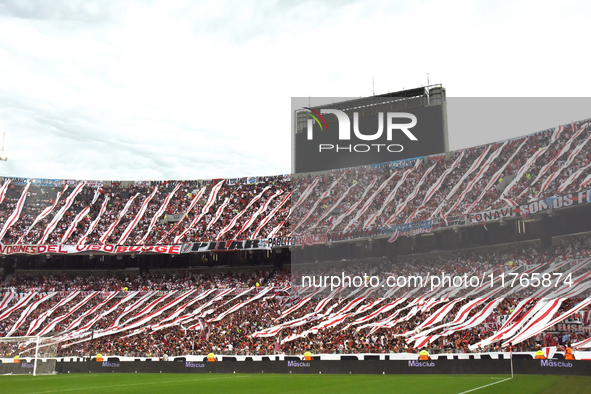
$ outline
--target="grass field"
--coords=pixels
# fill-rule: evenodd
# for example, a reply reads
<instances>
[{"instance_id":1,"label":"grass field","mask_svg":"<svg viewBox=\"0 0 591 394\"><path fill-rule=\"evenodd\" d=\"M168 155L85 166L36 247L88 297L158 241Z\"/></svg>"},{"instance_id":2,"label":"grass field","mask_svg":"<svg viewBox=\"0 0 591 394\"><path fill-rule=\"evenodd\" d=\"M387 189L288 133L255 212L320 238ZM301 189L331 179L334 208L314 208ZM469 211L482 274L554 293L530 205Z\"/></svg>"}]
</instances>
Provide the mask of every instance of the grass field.
<instances>
[{"instance_id":1,"label":"grass field","mask_svg":"<svg viewBox=\"0 0 591 394\"><path fill-rule=\"evenodd\" d=\"M532 393L591 393L591 377L535 375L519 375L511 379L507 376L461 375L306 375L260 374L254 375L242 374L71 374L32 377L23 375L0 376L0 394L15 393L23 394L76 393L149 393L208 392L221 393L230 392L253 393L349 393L389 392L412 393L460 393L468 391L479 393L496 393L513 392L521 394ZM487 385L491 385L474 391L469 391Z\"/></svg>"}]
</instances>

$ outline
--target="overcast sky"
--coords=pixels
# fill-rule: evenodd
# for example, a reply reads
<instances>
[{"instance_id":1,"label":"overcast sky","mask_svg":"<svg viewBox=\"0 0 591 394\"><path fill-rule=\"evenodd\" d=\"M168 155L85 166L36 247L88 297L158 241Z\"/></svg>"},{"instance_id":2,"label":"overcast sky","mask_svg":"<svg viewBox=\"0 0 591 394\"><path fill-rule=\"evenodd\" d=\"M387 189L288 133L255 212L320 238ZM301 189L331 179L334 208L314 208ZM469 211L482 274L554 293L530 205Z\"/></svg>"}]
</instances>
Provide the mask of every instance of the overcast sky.
<instances>
[{"instance_id":1,"label":"overcast sky","mask_svg":"<svg viewBox=\"0 0 591 394\"><path fill-rule=\"evenodd\" d=\"M371 95L373 76L376 94L424 85L429 71L431 83L443 83L449 97L583 97L589 95L588 2L524 1L318 1L94 1L0 1L0 132L5 132L7 162L0 162L0 175L32 177L90 179L196 179L281 174L290 172L290 97L315 96L357 97ZM477 103L471 109L449 102L449 148L456 149L535 132L565 122L591 117L590 99L552 103L542 109L525 101L494 100L506 109L493 110Z\"/></svg>"}]
</instances>

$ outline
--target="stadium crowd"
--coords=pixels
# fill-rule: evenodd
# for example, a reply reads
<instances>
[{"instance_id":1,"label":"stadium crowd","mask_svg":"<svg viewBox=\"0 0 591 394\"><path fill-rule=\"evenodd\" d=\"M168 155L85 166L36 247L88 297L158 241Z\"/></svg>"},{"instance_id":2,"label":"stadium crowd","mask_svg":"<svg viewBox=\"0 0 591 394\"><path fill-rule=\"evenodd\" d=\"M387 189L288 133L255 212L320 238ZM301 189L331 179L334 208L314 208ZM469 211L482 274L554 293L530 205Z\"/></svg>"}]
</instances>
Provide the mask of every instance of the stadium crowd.
<instances>
[{"instance_id":1,"label":"stadium crowd","mask_svg":"<svg viewBox=\"0 0 591 394\"><path fill-rule=\"evenodd\" d=\"M287 353L412 352L426 345L433 352L497 351L502 341L485 342L509 319L518 322L543 310L551 317L561 316L578 305L585 305L589 251L589 234L566 237L549 249L530 242L510 246L404 256L363 265L356 263L346 266L347 274L431 275L443 271L449 274L473 273L479 275L535 269L545 272L572 272L582 292L557 299L554 310L540 298L536 289L528 288L491 300L486 288L464 289L448 299L441 291L429 299L405 297L403 289L384 290L355 299L302 287L297 269L291 275L278 271L212 274L186 271L169 274L50 274L18 273L0 288L0 337L49 334L59 343L59 355L87 356L92 354L141 356L219 353L254 354ZM0 192L0 243L5 244L99 244L146 245L288 236L292 234L322 234L374 229L428 219L445 222L473 213L585 190L591 179L589 124L583 121L516 139L415 160L340 170L312 175L263 177L233 180L146 182L114 182L29 185L21 180L6 178ZM530 350L542 343L576 341L589 335L580 329L557 333L547 329L523 340L517 346ZM307 273L333 275L343 273L345 264L327 264ZM430 325L429 337L420 337L419 327L445 307L449 308L438 322ZM3 342L0 352L10 354L32 352ZM477 321L464 329L462 323ZM553 294L564 289L547 289ZM589 315L588 306L580 312Z\"/></svg>"},{"instance_id":2,"label":"stadium crowd","mask_svg":"<svg viewBox=\"0 0 591 394\"><path fill-rule=\"evenodd\" d=\"M313 311L323 299L314 300L282 320L279 314L297 301L286 295L278 294L260 302L249 304L219 321L208 323L193 330L186 325L180 324L163 329L153 330L147 327L142 330L104 336L97 336L103 330L107 330L121 311L93 325L93 337L86 336L84 341L71 340L61 344L58 355L85 356L95 354L129 356L180 356L186 354L206 354L212 351L219 354L263 355L278 352L288 354L302 354L307 350L317 353L363 353L416 352L412 342L407 342L405 334L412 331L432 314L433 310L420 313L390 328L373 331L369 328L358 329L345 327L355 320L349 317L339 326L328 328L295 340L283 341L288 337L302 332L314 326L322 318ZM471 353L468 347L494 334L520 299L505 299L486 322L476 327L455 332L425 345L431 353L454 352ZM569 341L575 342L586 338L588 334L572 330L563 332L540 333L518 345L519 350L534 350L536 346L552 341L563 345L567 334ZM289 320L299 320L303 320L304 325L285 329L278 336L257 338L252 335L261 330ZM58 324L54 331L63 331L86 311L97 306L102 300L96 296L93 301ZM580 298L567 299L557 312L557 316L583 300ZM455 306L441 323L448 323L466 302L461 302ZM11 319L0 323L0 332L4 333L17 319ZM500 351L500 342L482 347L479 351ZM31 313L29 322L39 318L46 308ZM241 298L223 307L227 310L246 299ZM335 299L327 306L346 305L343 300ZM149 324L157 324L169 316L163 315ZM56 316L67 312L67 307L55 311ZM114 300L102 308L106 310L114 305L118 300ZM470 312L470 318L481 311L480 307ZM59 298L48 303L47 307L55 306ZM522 314L535 305L533 300ZM12 335L25 334L24 329ZM408 305L409 301L401 304L401 309ZM379 314L376 321L387 316ZM71 303L81 301L81 295ZM4 355L9 356L16 351L12 347L12 352ZM185 311L189 314L194 310L189 308ZM5 350L11 345L4 344Z\"/></svg>"},{"instance_id":3,"label":"stadium crowd","mask_svg":"<svg viewBox=\"0 0 591 394\"><path fill-rule=\"evenodd\" d=\"M197 272L134 275L128 274L83 275L20 273L8 281L0 291L1 303L13 292L17 294L0 309L0 337L29 335L43 333L59 336L82 329L82 336L62 339L59 349L59 355L84 356L100 353L105 355L152 356L217 353L255 355L280 353L301 354L307 350L317 353L352 353L415 352L417 343L409 338L421 324L434 315L440 306L458 300L440 322L439 337L423 345L432 353L449 352L495 351L500 349L501 342L492 342L476 350L468 348L495 334L513 312L518 320L536 306L540 298L528 299L532 292L518 293L502 298L485 320L474 326L445 334L445 325L454 321L462 308L487 291L465 298L441 298L428 308L414 297L404 298L402 289L385 299L370 293L340 321L322 328L316 326L331 320L339 310L345 310L355 298L336 295L328 296L329 290L314 295L312 289L304 289L285 271L255 271L245 273L204 274ZM510 269L524 269L536 265L551 269L567 259L575 259L560 268L566 270L588 261L573 272L576 278L588 272L589 234L565 237L553 248L545 250L530 242L507 246L493 253L483 248L479 250L435 253L430 256L401 256L397 262L377 262L369 268L358 265L348 266L351 275L366 270L370 274L384 272L400 275L425 275L436 270L459 274L472 270L479 274ZM538 344L582 340L588 335L581 330L540 332L519 344L518 349L533 350ZM579 294L564 300L552 316L558 316L585 299ZM489 300L485 297L468 311L465 321L484 311ZM391 325L364 326L357 320L367 318L363 323L384 322L393 317L399 318ZM337 274L343 267L324 268L323 274ZM18 303L31 294L32 300L7 314ZM2 344L2 349L10 354L16 352L13 344ZM259 334L282 325L281 331L268 336ZM396 308L377 313L381 307L396 302ZM527 300L522 310L514 311L522 300ZM146 316L152 316L139 326L132 326ZM124 304L118 304L129 295L133 296ZM37 307L26 308L37 301L41 301ZM191 291L187 298L173 303ZM73 297L68 303L62 303L67 297ZM165 325L185 316L175 324ZM123 331L109 333L110 328ZM581 313L590 314L586 307ZM128 310L137 302L136 309Z\"/></svg>"},{"instance_id":4,"label":"stadium crowd","mask_svg":"<svg viewBox=\"0 0 591 394\"><path fill-rule=\"evenodd\" d=\"M245 180L176 181L158 182L131 182L125 185L120 182L92 183L81 187L77 194L76 182L65 189L62 185L52 187L31 185L23 196L26 186L9 183L6 189L4 200L0 205L0 228L5 225L24 197L21 214L12 223L2 239L3 244L95 244L148 245L217 240L249 239L264 219L269 218L257 236L265 236L283 222L282 226L277 228L276 235L284 235L289 228L288 212L290 207L288 195L290 188L289 177L283 176L256 177L250 184ZM167 220L169 216L176 219ZM252 222L245 226L253 218Z\"/></svg>"},{"instance_id":5,"label":"stadium crowd","mask_svg":"<svg viewBox=\"0 0 591 394\"><path fill-rule=\"evenodd\" d=\"M436 223L445 222L474 213L500 208L517 206L556 195L572 193L586 189L591 183L591 144L587 143L590 137L589 121L580 121L572 124L515 139L453 152L448 156L436 155L413 160L337 170L319 175L297 175L293 177L293 202L302 201L294 210L292 221L296 233L333 233L430 220Z\"/></svg>"},{"instance_id":6,"label":"stadium crowd","mask_svg":"<svg viewBox=\"0 0 591 394\"><path fill-rule=\"evenodd\" d=\"M82 186L75 180L65 187L63 180L54 184L34 182L25 191L27 180L4 178L11 181L0 194L0 225L4 233L0 238L2 244L103 244L148 245L203 241L279 237L300 234L337 234L346 231L374 229L424 220L440 223L463 217L469 214L498 208L518 206L549 197L584 190L591 184L591 149L588 120L510 140L418 159L338 170L313 175L253 177L235 180L214 180L150 182L89 182Z\"/></svg>"}]
</instances>

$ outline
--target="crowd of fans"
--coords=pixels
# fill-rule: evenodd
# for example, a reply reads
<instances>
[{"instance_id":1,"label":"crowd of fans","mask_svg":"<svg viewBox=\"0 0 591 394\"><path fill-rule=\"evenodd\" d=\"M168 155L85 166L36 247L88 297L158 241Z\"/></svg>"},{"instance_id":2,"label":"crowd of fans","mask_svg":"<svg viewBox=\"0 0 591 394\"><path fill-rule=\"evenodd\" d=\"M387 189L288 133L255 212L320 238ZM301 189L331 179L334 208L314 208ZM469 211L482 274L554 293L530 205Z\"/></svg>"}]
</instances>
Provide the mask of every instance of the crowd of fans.
<instances>
[{"instance_id":1,"label":"crowd of fans","mask_svg":"<svg viewBox=\"0 0 591 394\"><path fill-rule=\"evenodd\" d=\"M60 344L58 354L64 356L85 356L95 354L129 356L179 356L187 354L206 354L210 352L230 354L255 355L273 354L277 352L288 354L302 354L307 350L317 353L362 353L415 352L412 343L407 343L403 334L414 329L428 318L433 311L421 313L391 328L378 330L373 334L370 329L343 329L353 318L345 320L342 324L289 342L281 342L289 335L298 333L319 323L313 311L321 299L313 300L284 319L280 318L280 313L296 301L285 294L249 304L218 322L210 323L203 328L189 329L181 324L155 331L148 329L132 335L128 332L95 338L77 344L75 340ZM449 352L471 352L467 347L493 335L498 330L500 318L507 317L520 299L512 298L503 301L496 309L492 320L473 328L456 332L426 345L432 353ZM563 345L562 337L567 333L571 342L584 339L588 334L572 330L563 332L541 333L518 345L520 350L531 350L550 338ZM256 338L251 336L263 328L287 321L309 317L307 323L299 327L287 329L276 337ZM58 332L64 329L84 312L98 304L102 300L96 296L84 309L68 318L54 328ZM109 327L121 311L121 309L92 326L95 334ZM582 298L574 298L565 301L556 315L560 314L580 302ZM465 303L457 304L441 324L448 323ZM500 342L481 348L480 351L500 351ZM0 333L8 329L16 319L0 322ZM39 317L46 309L41 309L31 313L29 322ZM222 308L227 309L245 300L246 296ZM67 307L55 311L56 316L67 312ZM164 315L149 323L155 324L169 316ZM105 311L119 300L115 300L103 307ZM60 300L55 297L46 307L52 306ZM340 300L335 299L327 307L338 305ZM470 313L470 317L479 312L479 307ZM195 305L184 312L189 313L199 305ZM403 308L409 303L402 303L399 308ZM376 321L387 316L379 315ZM82 300L81 296L71 303ZM3 344L7 350L10 344ZM14 334L24 334L22 330ZM535 305L533 300L528 307ZM12 353L2 355L10 357Z\"/></svg>"},{"instance_id":2,"label":"crowd of fans","mask_svg":"<svg viewBox=\"0 0 591 394\"><path fill-rule=\"evenodd\" d=\"M77 187L74 181L64 192L64 186L30 186L20 215L11 223L1 241L5 244L52 244L65 243L147 245L201 241L246 239L252 238L260 224L270 216L256 236L262 238L272 235L277 237L309 233L321 234L372 229L430 219L434 222L445 222L472 213L526 203L560 194L567 194L585 189L590 183L588 178L591 174L591 144L586 143L589 138L589 122L581 121L519 138L415 160L337 170L316 175L277 176L251 178L237 181L225 180L206 212L202 212L219 180L199 181L136 182L126 183L116 182L90 183L83 187L56 223L52 231L46 230ZM9 184L0 207L0 226L4 227L8 219L15 211L25 188L21 181ZM80 212L89 209L66 238L64 236ZM190 210L191 202L203 187L205 192ZM180 182L180 186L166 205L165 200ZM163 219L165 215L176 216L181 221ZM129 227L130 232L124 240L120 239ZM293 189L293 195L285 202L284 198ZM108 197L104 212L99 216L104 202ZM43 218L39 214L52 207ZM94 222L96 227L84 237ZM194 219L203 213L202 217L194 223ZM233 221L233 226L223 231Z\"/></svg>"},{"instance_id":3,"label":"crowd of fans","mask_svg":"<svg viewBox=\"0 0 591 394\"><path fill-rule=\"evenodd\" d=\"M131 291L168 291L207 290L213 288L223 289L255 286L257 282L261 286L286 287L290 282L290 275L268 270L243 273L229 271L223 274L208 274L188 271L160 274L149 274L109 273L100 276L91 272L72 274L45 274L19 273L7 280L3 290L13 290L18 293L43 292L100 291L120 291L124 289Z\"/></svg>"},{"instance_id":4,"label":"crowd of fans","mask_svg":"<svg viewBox=\"0 0 591 394\"><path fill-rule=\"evenodd\" d=\"M311 295L312 289L303 290L290 274L282 271L259 271L245 273L229 272L214 274L187 272L136 275L129 273L99 275L90 273L41 275L23 272L8 280L0 292L1 298L13 291L19 294L0 311L0 336L26 336L33 322L75 291L81 291L70 302L55 309L40 328L57 318L66 315L52 330L51 335L67 331L72 323L84 315L80 324L72 329L82 327L95 316L110 309L133 291L140 291L132 300L97 321L87 332L94 334L59 342L59 354L63 356L86 356L98 353L105 355L152 356L217 353L255 355L280 353L301 354L307 350L317 353L353 353L416 352L413 341L407 341L409 333L430 317L443 304L419 311L391 327L374 330L370 327L348 326L355 320L373 313L386 303L401 299L402 290L366 311L348 317L339 324L302 337L292 338L310 329L350 303L354 298L339 296L327 298L328 290L313 296L309 301L289 314L284 313ZM589 257L589 234L564 237L551 249L544 249L531 242L501 247L494 251L484 248L470 251L442 252L424 256L402 256L396 263L384 261L365 267L351 265L349 275L364 271L371 275L380 272L401 275L421 275L444 271L449 274L500 272L509 269L522 270L536 265L549 270L567 260L571 261L560 270L567 270ZM188 291L197 290L191 298L203 294L212 289L219 289L181 311L183 316L197 312L192 319L160 329L157 325L173 315L177 308L171 308L137 328L105 336L98 335L117 322L124 309L152 290L157 290L136 312L165 295L170 295L153 305L152 311L158 310ZM469 347L494 334L520 301L532 294L525 292L504 297L486 321L474 327L442 336L426 345L432 353L445 352L470 352ZM587 337L582 326L577 330L542 332L518 345L518 349L531 350L543 343L575 342ZM24 306L1 318L4 313L30 292L36 292L35 300L53 292L58 292L29 313L15 331L14 326L23 316ZM299 319L299 324L290 325L274 336L256 338L255 333ZM459 301L439 324L452 322L457 312L477 295ZM560 315L583 300L584 294L563 301L555 316ZM402 299L397 308L408 312L416 298ZM477 351L499 351L501 342L494 342ZM373 317L372 323L388 318L396 310L391 310ZM72 312L72 308L95 290L97 295ZM379 299L376 293L368 296L355 310ZM122 318L121 325L132 323L141 317L130 314ZM471 310L468 319L481 311L487 303L483 301ZM13 344L0 345L8 356L17 351ZM534 306L539 299L532 299L519 314L517 319ZM112 291L119 294L90 314ZM335 265L322 271L329 276L344 268ZM573 273L575 278L588 272L588 265ZM218 315L231 310L229 314L217 321ZM251 302L262 291L269 291ZM220 297L224 290L233 290ZM240 309L232 309L240 304L244 304ZM462 295L458 294L446 303Z\"/></svg>"},{"instance_id":5,"label":"crowd of fans","mask_svg":"<svg viewBox=\"0 0 591 394\"><path fill-rule=\"evenodd\" d=\"M10 182L0 205L0 228L7 229L0 241L4 244L66 243L146 245L218 240L251 239L262 225L257 237L336 233L429 219L447 221L466 214L583 190L591 171L588 123L584 121L517 139L424 158L401 165L392 163L333 171L318 175L261 177L245 182L200 181L88 184L71 200L76 185L29 186L20 215L16 216L25 185ZM302 336L352 300L339 296L328 299L303 290L297 276L302 272L260 271L216 274L185 271L168 274L97 273L49 274L18 273L0 288L0 302L7 300L0 310L0 337L39 333L49 322L56 321L50 332L58 337L81 327L117 304L131 292L138 292L128 303L111 311L85 329L86 335L60 340L58 354L79 356L99 353L107 355L149 356L218 353L255 354L286 353L413 352L413 342L407 340L410 333L434 313L437 307L417 310L392 326L379 328L349 326L354 320L372 314L379 306L372 307L333 326ZM346 268L350 274L428 275L443 271L451 275L471 272L480 275L537 267L549 271L566 260L574 260L560 267L563 271L573 267L590 254L588 235L565 237L549 249L531 242L509 246L405 256L361 266L355 263ZM513 313L520 300L535 293L531 288L502 299L486 321L471 328L440 336L427 344L432 352L465 351L497 331L501 322ZM558 333L542 332L518 345L529 350L541 343L575 341L586 336L582 330ZM192 290L190 299L205 294L204 298L188 305L181 313L191 318L162 328L157 324L173 320L178 307L169 307L172 300ZM109 335L109 329L130 325L146 316L135 314L151 303L150 312L164 310L140 326ZM328 264L307 272L331 276L345 271L344 265ZM455 304L440 324L449 323L469 301L468 297ZM582 301L582 293L563 301L556 316ZM275 335L254 336L261 331L299 319ZM0 352L11 355L26 350L2 342ZM143 304L123 317L124 309L148 293ZM401 299L397 309L412 310L414 299ZM364 299L357 309L377 300L378 292ZM537 304L534 298L519 312L521 316ZM482 302L470 311L468 318L480 312L486 303ZM501 342L494 342L479 351L497 350ZM374 322L389 317L392 311L371 317ZM32 292L33 298L21 307L12 309ZM26 307L51 294L33 309ZM573 275L580 276L589 267L583 266ZM299 308L286 315L286 311L306 300ZM456 296L469 294L469 288ZM118 296L106 300L114 291ZM70 302L59 303L72 295ZM120 238L129 230L126 240Z\"/></svg>"},{"instance_id":6,"label":"crowd of fans","mask_svg":"<svg viewBox=\"0 0 591 394\"><path fill-rule=\"evenodd\" d=\"M483 248L477 248L472 251L466 250L418 255L406 255L398 257L400 265L411 265L415 266L423 264L441 268L444 272L453 271L452 267L457 267L461 270L471 269L476 267L481 271L507 266L509 262L514 267L535 265L564 260L581 258L591 255L591 234L586 233L578 235L568 236L556 241L554 246L545 248L541 247L538 241L534 241L507 245L500 247L496 246Z\"/></svg>"},{"instance_id":7,"label":"crowd of fans","mask_svg":"<svg viewBox=\"0 0 591 394\"><path fill-rule=\"evenodd\" d=\"M66 203L68 196L75 190L76 184L71 185L63 192L64 186L30 186L20 215L1 240L5 244L78 244L82 242L87 245L97 244L149 245L218 240L249 239L266 217L271 216L257 236L263 238L283 222L276 232L276 236L284 236L289 229L289 199L280 206L290 191L289 177L283 176L259 177L252 183L224 181L216 195L212 196L212 188L222 180L199 181L133 182L123 187L121 182L84 186L52 231L42 241L50 223ZM15 210L25 187L11 182L8 186L4 200L0 206L0 227L4 226L7 220ZM80 212L87 208L90 210L80 220L65 240L64 236ZM150 230L150 225L169 195L176 191ZM52 207L57 198L57 203L47 215L36 223L34 222L46 208ZM86 233L98 217L106 199L105 209L92 232ZM240 216L231 228L220 237L220 233L235 217ZM155 188L155 193L141 214L142 207ZM198 201L189 209L192 203L203 187L204 191ZM243 227L254 215L256 219L241 233ZM203 212L209 198L214 201L207 211ZM129 227L131 232L124 241L120 239ZM186 234L175 243L175 238L186 230ZM202 217L190 227L196 217L203 213ZM165 220L166 217L178 215L175 220ZM136 218L140 218L134 226L128 227ZM260 195L249 207L250 201ZM248 205L248 211L240 214ZM110 236L102 237L111 230ZM219 217L215 218L222 205ZM130 200L127 211L123 211ZM265 209L258 212L269 201ZM178 183L181 187L174 191Z\"/></svg>"},{"instance_id":8,"label":"crowd of fans","mask_svg":"<svg viewBox=\"0 0 591 394\"><path fill-rule=\"evenodd\" d=\"M499 208L516 206L560 194L566 194L583 190L591 184L587 178L591 173L591 144L587 144L590 128L587 120L562 127L560 133L553 129L510 140L453 152L449 155L436 155L402 163L386 163L379 165L336 170L319 175L297 175L293 177L293 202L303 201L294 211L292 221L296 233L332 233L394 225L430 219L434 222L444 222L473 213ZM546 184L546 180L555 173L553 179Z\"/></svg>"}]
</instances>

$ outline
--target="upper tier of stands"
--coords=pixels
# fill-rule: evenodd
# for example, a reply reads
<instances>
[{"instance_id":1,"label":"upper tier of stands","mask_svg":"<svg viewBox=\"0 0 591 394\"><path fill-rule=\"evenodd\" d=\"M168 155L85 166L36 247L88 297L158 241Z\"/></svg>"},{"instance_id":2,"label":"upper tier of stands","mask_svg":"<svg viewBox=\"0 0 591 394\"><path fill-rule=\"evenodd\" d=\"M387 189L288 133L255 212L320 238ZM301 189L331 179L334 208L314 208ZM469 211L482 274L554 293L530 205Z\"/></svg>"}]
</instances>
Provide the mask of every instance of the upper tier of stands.
<instances>
[{"instance_id":1,"label":"upper tier of stands","mask_svg":"<svg viewBox=\"0 0 591 394\"><path fill-rule=\"evenodd\" d=\"M434 223L450 223L469 214L505 207L514 207L534 201L584 190L591 185L591 135L588 121L581 121L522 137L444 154L411 160L339 170L318 174L295 175L292 180L294 189L292 200L297 202L292 221L295 233L338 233L386 226L392 229L397 225L428 220Z\"/></svg>"},{"instance_id":2,"label":"upper tier of stands","mask_svg":"<svg viewBox=\"0 0 591 394\"><path fill-rule=\"evenodd\" d=\"M0 191L0 242L6 245L65 244L87 244L152 245L216 240L222 241L280 237L307 233L336 233L363 229L382 228L426 220L446 224L469 214L502 207L515 207L532 201L583 190L591 184L591 135L588 121L581 121L519 138L423 158L313 174L245 178L237 182L229 180L147 182L98 182L33 180L7 177Z\"/></svg>"},{"instance_id":3,"label":"upper tier of stands","mask_svg":"<svg viewBox=\"0 0 591 394\"><path fill-rule=\"evenodd\" d=\"M5 244L87 244L152 245L214 240L250 239L265 236L272 232L283 236L289 228L288 218L290 189L289 177L274 176L270 177L258 177L251 184L241 181L234 184L230 180L147 182L133 182L126 184L119 182L88 183L76 182L68 186L60 185L55 187L30 185L17 185L8 178L5 197L0 205L0 224L6 230L1 240ZM16 218L13 213L20 211ZM176 216L175 220L165 220Z\"/></svg>"}]
</instances>

